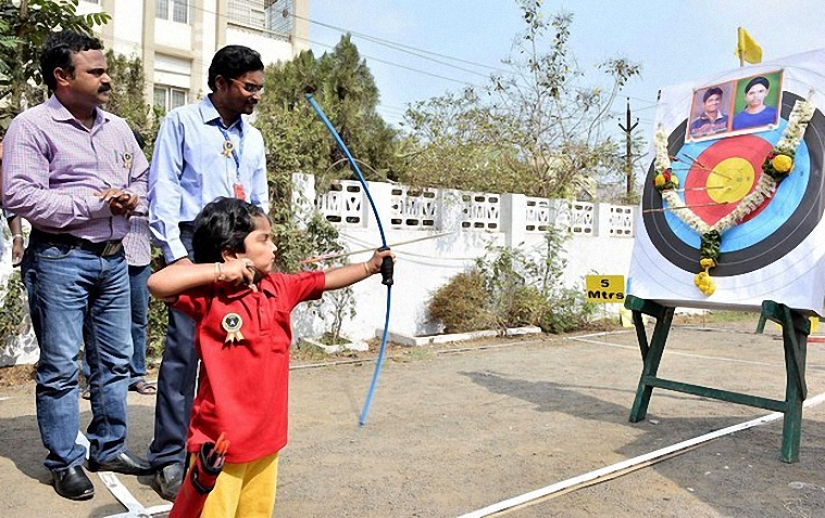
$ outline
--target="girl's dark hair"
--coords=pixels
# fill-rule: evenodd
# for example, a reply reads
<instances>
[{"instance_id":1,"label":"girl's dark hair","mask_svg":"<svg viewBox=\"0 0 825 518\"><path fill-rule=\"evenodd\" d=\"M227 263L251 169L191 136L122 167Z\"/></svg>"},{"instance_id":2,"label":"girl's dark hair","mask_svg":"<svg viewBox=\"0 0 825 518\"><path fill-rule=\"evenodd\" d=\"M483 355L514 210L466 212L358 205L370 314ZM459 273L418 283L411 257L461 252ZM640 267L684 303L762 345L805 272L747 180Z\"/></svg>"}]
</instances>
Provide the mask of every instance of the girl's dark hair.
<instances>
[{"instance_id":1,"label":"girl's dark hair","mask_svg":"<svg viewBox=\"0 0 825 518\"><path fill-rule=\"evenodd\" d=\"M103 48L101 42L96 38L70 30L63 30L49 35L41 50L40 59L40 68L43 79L49 90L53 92L56 88L56 80L54 76L54 69L60 68L68 72L73 78L75 72L71 54L89 50L99 50Z\"/></svg>"},{"instance_id":2,"label":"girl's dark hair","mask_svg":"<svg viewBox=\"0 0 825 518\"><path fill-rule=\"evenodd\" d=\"M211 91L215 91L216 87L216 80L217 76L221 76L227 79L236 79L248 72L263 71L264 67L260 54L256 51L245 46L239 45L228 45L219 50L214 56L210 65L208 72L208 85Z\"/></svg>"},{"instance_id":3,"label":"girl's dark hair","mask_svg":"<svg viewBox=\"0 0 825 518\"><path fill-rule=\"evenodd\" d=\"M259 207L236 198L219 197L205 206L194 222L194 230L192 244L195 263L223 262L222 254L224 250L237 253L245 252L244 240L250 233L256 229L255 218L267 218L266 213Z\"/></svg>"}]
</instances>

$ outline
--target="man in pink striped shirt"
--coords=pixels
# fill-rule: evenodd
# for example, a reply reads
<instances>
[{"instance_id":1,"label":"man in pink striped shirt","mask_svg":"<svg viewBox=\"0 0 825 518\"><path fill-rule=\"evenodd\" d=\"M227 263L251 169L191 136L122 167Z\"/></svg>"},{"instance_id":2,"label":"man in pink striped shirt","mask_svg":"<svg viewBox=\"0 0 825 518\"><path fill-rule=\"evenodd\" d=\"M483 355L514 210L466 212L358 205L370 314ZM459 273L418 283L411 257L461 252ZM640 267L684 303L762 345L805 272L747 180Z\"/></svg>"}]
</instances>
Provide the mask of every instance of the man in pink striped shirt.
<instances>
[{"instance_id":1,"label":"man in pink striped shirt","mask_svg":"<svg viewBox=\"0 0 825 518\"><path fill-rule=\"evenodd\" d=\"M129 228L129 216L136 210L146 213L145 198L148 164L125 120L99 109L108 99L112 84L99 40L66 30L52 34L44 45L40 58L42 76L52 95L46 102L22 113L13 120L4 139L3 184L3 207L30 222L32 230L22 266L32 300L30 304L40 351L37 373L36 403L41 439L48 450L45 465L51 472L56 493L76 501L93 497L94 488L83 469L85 449L74 442L79 428L78 359L85 321L87 328L86 350L98 360L93 362L90 380L93 418L86 432L90 442L88 468L92 471L105 470L137 475L149 473L149 465L126 450L126 403L132 342L127 330L130 325L129 283L122 241Z\"/></svg>"}]
</instances>

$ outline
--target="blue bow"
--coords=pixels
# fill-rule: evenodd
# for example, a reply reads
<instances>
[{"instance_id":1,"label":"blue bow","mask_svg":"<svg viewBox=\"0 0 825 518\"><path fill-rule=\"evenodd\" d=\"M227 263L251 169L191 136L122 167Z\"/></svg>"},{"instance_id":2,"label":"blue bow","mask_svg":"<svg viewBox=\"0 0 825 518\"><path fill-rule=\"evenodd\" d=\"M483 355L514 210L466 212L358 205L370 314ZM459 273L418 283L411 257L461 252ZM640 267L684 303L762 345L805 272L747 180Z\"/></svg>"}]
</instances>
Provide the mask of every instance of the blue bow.
<instances>
[{"instance_id":1,"label":"blue bow","mask_svg":"<svg viewBox=\"0 0 825 518\"><path fill-rule=\"evenodd\" d=\"M362 412L359 421L359 426L364 426L372 401L382 366L387 343L390 311L391 307L391 292L393 281L393 263L391 257L385 257L381 264L382 284L387 285L387 297L384 327L377 361L373 376ZM365 179L352 155L338 133L310 93L305 93L306 98L335 140L338 146L344 153L351 167L355 173L364 190L378 226L382 245L379 250L389 250L382 223Z\"/></svg>"}]
</instances>

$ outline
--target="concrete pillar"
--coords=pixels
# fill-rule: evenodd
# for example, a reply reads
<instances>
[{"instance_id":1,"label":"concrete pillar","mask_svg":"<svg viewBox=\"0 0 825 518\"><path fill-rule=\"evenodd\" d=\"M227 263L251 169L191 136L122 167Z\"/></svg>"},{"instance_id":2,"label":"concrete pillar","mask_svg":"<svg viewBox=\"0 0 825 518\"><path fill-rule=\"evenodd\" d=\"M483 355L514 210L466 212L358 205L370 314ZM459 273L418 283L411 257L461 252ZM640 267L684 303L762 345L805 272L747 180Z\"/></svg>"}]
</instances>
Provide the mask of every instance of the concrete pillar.
<instances>
[{"instance_id":1,"label":"concrete pillar","mask_svg":"<svg viewBox=\"0 0 825 518\"><path fill-rule=\"evenodd\" d=\"M504 234L504 243L506 247L513 248L520 246L524 242L526 235L526 196L522 194L503 194L501 197L501 230Z\"/></svg>"},{"instance_id":2,"label":"concrete pillar","mask_svg":"<svg viewBox=\"0 0 825 518\"><path fill-rule=\"evenodd\" d=\"M386 233L390 231L390 216L392 208L391 204L392 188L392 184L379 182L367 182L368 187L382 224ZM367 197L365 192L362 206L364 220L367 224L366 227L371 230L378 230L378 225Z\"/></svg>"},{"instance_id":3,"label":"concrete pillar","mask_svg":"<svg viewBox=\"0 0 825 518\"><path fill-rule=\"evenodd\" d=\"M599 203L594 206L595 211L594 220L594 230L593 235L598 237L599 236L610 237L611 219L611 213L610 209L611 205L606 203Z\"/></svg>"}]
</instances>

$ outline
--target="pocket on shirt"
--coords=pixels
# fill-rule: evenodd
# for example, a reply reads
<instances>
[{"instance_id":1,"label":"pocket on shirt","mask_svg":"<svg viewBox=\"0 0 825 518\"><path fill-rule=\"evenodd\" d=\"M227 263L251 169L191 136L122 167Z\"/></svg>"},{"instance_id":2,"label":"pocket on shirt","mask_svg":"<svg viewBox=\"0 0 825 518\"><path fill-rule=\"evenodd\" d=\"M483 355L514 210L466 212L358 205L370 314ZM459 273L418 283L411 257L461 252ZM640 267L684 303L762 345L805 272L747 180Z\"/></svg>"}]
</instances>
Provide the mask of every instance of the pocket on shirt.
<instances>
[{"instance_id":1,"label":"pocket on shirt","mask_svg":"<svg viewBox=\"0 0 825 518\"><path fill-rule=\"evenodd\" d=\"M272 321L266 329L265 324L261 322L261 329L262 335L268 335L271 337L272 351L288 352L292 337L291 326L291 312L281 310L277 310L272 312Z\"/></svg>"}]
</instances>

